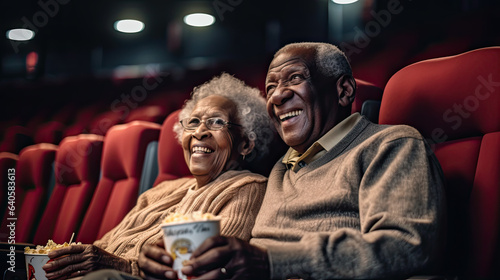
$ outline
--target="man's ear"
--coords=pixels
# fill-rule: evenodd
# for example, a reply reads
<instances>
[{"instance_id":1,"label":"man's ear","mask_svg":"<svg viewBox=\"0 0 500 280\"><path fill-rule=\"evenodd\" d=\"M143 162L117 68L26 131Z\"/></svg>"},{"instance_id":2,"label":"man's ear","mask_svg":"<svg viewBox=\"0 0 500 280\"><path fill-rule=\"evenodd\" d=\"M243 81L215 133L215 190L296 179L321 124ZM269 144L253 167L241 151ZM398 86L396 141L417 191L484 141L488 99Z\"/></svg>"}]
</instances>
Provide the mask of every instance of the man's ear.
<instances>
[{"instance_id":1,"label":"man's ear","mask_svg":"<svg viewBox=\"0 0 500 280\"><path fill-rule=\"evenodd\" d=\"M246 139L242 142L241 146L240 153L242 156L246 156L250 154L253 150L255 146L255 142L252 140Z\"/></svg>"},{"instance_id":2,"label":"man's ear","mask_svg":"<svg viewBox=\"0 0 500 280\"><path fill-rule=\"evenodd\" d=\"M349 106L353 103L355 95L356 84L355 80L352 76L345 74L340 77L337 81L336 87L337 87L338 96L339 104L340 106L345 107Z\"/></svg>"}]
</instances>

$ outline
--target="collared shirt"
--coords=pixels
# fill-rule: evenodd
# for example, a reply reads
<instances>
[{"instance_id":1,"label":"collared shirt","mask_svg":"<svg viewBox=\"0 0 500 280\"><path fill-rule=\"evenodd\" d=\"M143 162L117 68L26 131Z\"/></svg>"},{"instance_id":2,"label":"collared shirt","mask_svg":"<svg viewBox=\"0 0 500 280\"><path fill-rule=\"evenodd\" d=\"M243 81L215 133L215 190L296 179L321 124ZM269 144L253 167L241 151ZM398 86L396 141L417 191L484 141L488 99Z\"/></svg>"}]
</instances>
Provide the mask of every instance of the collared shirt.
<instances>
[{"instance_id":1,"label":"collared shirt","mask_svg":"<svg viewBox=\"0 0 500 280\"><path fill-rule=\"evenodd\" d=\"M288 168L296 172L301 168L304 167L325 154L341 141L362 117L359 113L354 113L335 126L319 139L315 142L302 154L292 148L289 148L282 161Z\"/></svg>"}]
</instances>

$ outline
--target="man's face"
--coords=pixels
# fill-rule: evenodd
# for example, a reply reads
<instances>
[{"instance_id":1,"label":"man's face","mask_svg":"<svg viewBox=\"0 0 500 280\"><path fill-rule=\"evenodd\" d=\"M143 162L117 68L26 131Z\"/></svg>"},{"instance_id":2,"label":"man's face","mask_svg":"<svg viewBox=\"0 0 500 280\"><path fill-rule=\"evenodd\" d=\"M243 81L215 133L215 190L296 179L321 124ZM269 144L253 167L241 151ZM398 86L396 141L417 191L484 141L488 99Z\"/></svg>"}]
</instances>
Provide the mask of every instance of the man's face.
<instances>
[{"instance_id":1,"label":"man's face","mask_svg":"<svg viewBox=\"0 0 500 280\"><path fill-rule=\"evenodd\" d=\"M327 94L319 93L317 85L313 84L311 77L310 65L312 65L310 51L302 50L295 50L293 53L289 52L283 53L277 56L271 63L266 79L267 110L277 130L281 137L287 145L302 153L323 135L327 131L333 126L333 117L336 111L332 98L335 94L334 92Z\"/></svg>"}]
</instances>

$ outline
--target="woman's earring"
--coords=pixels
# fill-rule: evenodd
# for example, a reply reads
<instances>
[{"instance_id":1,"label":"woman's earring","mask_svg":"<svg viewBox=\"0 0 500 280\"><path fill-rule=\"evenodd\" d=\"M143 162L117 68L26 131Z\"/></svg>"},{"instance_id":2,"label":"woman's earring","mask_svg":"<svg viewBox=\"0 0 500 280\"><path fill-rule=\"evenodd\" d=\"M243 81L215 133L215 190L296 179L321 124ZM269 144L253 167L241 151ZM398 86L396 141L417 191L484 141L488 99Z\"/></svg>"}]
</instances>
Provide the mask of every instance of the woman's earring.
<instances>
[{"instance_id":1,"label":"woman's earring","mask_svg":"<svg viewBox=\"0 0 500 280\"><path fill-rule=\"evenodd\" d=\"M245 154L243 154L243 160L245 160Z\"/></svg>"}]
</instances>

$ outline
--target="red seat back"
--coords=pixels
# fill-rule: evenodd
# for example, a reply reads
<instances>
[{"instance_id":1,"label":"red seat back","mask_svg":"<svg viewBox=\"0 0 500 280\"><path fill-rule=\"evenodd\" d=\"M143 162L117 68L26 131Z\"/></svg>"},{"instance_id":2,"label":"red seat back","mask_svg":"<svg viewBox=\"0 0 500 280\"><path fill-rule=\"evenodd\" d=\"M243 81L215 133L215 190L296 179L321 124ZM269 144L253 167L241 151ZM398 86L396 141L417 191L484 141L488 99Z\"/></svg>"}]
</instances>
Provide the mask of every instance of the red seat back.
<instances>
[{"instance_id":1,"label":"red seat back","mask_svg":"<svg viewBox=\"0 0 500 280\"><path fill-rule=\"evenodd\" d=\"M360 112L365 101L370 100L380 101L382 98L383 90L375 85L365 81L356 78L356 84L357 86L355 98L351 108L351 113Z\"/></svg>"},{"instance_id":2,"label":"red seat back","mask_svg":"<svg viewBox=\"0 0 500 280\"><path fill-rule=\"evenodd\" d=\"M38 144L27 147L21 151L16 167L16 216L17 220L16 225L16 242L31 242L35 230L41 215L40 214L44 210L47 197L53 175L53 164L58 146L46 144Z\"/></svg>"},{"instance_id":3,"label":"red seat back","mask_svg":"<svg viewBox=\"0 0 500 280\"><path fill-rule=\"evenodd\" d=\"M108 111L100 114L94 118L93 119L89 125L89 129L90 133L100 135L105 135L109 129L115 125L119 124L123 121L121 112L112 111Z\"/></svg>"},{"instance_id":4,"label":"red seat back","mask_svg":"<svg viewBox=\"0 0 500 280\"><path fill-rule=\"evenodd\" d=\"M135 121L130 123L115 126L110 129L105 137L101 164L102 168L102 175L80 228L77 240L86 243L90 243L100 238L120 222L123 218L136 203L139 186L144 160L146 149L149 143L158 140L161 125L142 121Z\"/></svg>"},{"instance_id":5,"label":"red seat back","mask_svg":"<svg viewBox=\"0 0 500 280\"><path fill-rule=\"evenodd\" d=\"M160 124L164 121L167 115L167 111L164 106L156 105L149 105L145 106L139 107L131 111L125 119L123 123L126 123L137 120L152 122Z\"/></svg>"},{"instance_id":6,"label":"red seat back","mask_svg":"<svg viewBox=\"0 0 500 280\"><path fill-rule=\"evenodd\" d=\"M77 136L66 137L61 143L57 152L55 163L55 173L56 183L46 207L33 240L34 244L40 245L45 244L50 239L57 243L69 242L73 232L77 233L96 186L99 179L100 165L104 136L89 134L82 134Z\"/></svg>"},{"instance_id":7,"label":"red seat back","mask_svg":"<svg viewBox=\"0 0 500 280\"><path fill-rule=\"evenodd\" d=\"M155 186L163 181L175 179L186 176L192 176L185 161L182 147L178 141L175 133L173 130L173 126L179 122L178 117L180 110L178 110L171 113L165 120L162 125L158 148L158 161L159 173L153 185Z\"/></svg>"},{"instance_id":8,"label":"red seat back","mask_svg":"<svg viewBox=\"0 0 500 280\"><path fill-rule=\"evenodd\" d=\"M63 137L63 133L64 127L63 123L62 123L58 121L51 121L42 124L38 126L37 131L34 138L35 143L44 143L59 144Z\"/></svg>"},{"instance_id":9,"label":"red seat back","mask_svg":"<svg viewBox=\"0 0 500 280\"><path fill-rule=\"evenodd\" d=\"M383 90L375 85L362 80L356 79L356 84L357 86L356 91L355 98L352 104L351 113L359 112L363 115L369 120L374 123L378 123L378 119L381 100L382 98Z\"/></svg>"},{"instance_id":10,"label":"red seat back","mask_svg":"<svg viewBox=\"0 0 500 280\"><path fill-rule=\"evenodd\" d=\"M96 104L89 105L79 110L75 119L74 123L70 125L65 129L64 133L64 137L77 135L85 132L90 124L92 120L93 116L95 116L99 111L100 103L94 103ZM99 135L104 135L104 133L100 133Z\"/></svg>"},{"instance_id":11,"label":"red seat back","mask_svg":"<svg viewBox=\"0 0 500 280\"><path fill-rule=\"evenodd\" d=\"M7 128L4 134L4 138L0 146L0 152L8 152L12 153L17 154L24 148L35 143L29 129L25 127L14 125L16 126L11 126Z\"/></svg>"},{"instance_id":12,"label":"red seat back","mask_svg":"<svg viewBox=\"0 0 500 280\"><path fill-rule=\"evenodd\" d=\"M390 79L384 91L380 113L379 122L383 124L406 124L417 128L432 145L444 172L445 177L448 202L448 263L451 273L462 276L466 279L493 278L500 276L500 109L500 47L492 47L472 51L458 55L422 61L403 68Z\"/></svg>"}]
</instances>

